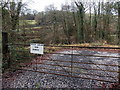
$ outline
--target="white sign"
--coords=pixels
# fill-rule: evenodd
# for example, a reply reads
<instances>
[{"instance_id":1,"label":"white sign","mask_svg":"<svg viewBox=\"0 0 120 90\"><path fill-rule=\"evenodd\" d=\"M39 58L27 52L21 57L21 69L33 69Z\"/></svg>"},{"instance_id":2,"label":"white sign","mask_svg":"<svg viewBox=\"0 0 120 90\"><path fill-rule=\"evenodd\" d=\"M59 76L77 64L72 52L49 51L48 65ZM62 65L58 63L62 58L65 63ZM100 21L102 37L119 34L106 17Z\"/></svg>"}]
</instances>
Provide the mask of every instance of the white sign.
<instances>
[{"instance_id":1,"label":"white sign","mask_svg":"<svg viewBox=\"0 0 120 90\"><path fill-rule=\"evenodd\" d=\"M44 49L44 45L43 44L31 43L30 46L30 53L37 54L43 54Z\"/></svg>"}]
</instances>

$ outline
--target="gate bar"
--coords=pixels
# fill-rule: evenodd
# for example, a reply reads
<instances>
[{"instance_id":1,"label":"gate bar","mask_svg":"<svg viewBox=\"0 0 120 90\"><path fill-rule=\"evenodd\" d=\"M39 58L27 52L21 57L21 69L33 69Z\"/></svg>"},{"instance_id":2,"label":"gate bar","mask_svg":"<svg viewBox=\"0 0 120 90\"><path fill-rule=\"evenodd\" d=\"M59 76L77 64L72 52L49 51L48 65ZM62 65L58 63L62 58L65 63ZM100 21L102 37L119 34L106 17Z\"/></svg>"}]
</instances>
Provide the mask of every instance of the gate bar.
<instances>
[{"instance_id":1,"label":"gate bar","mask_svg":"<svg viewBox=\"0 0 120 90\"><path fill-rule=\"evenodd\" d=\"M119 71L106 70L98 69L94 69L90 68L92 69L81 67L73 67L76 68L89 70L97 70L101 71L114 72L119 73ZM37 63L38 64L49 65L53 66L57 66L59 65L51 64L41 63ZM58 66L66 67L71 68L71 66L61 65ZM32 63L35 64L36 64L36 63Z\"/></svg>"},{"instance_id":2,"label":"gate bar","mask_svg":"<svg viewBox=\"0 0 120 90\"><path fill-rule=\"evenodd\" d=\"M51 45L45 45L43 46L50 47L67 47L65 48L69 47L78 48L83 48L94 49L98 49L96 48L101 49L120 49L120 47L91 47L93 46L88 47L84 46L86 47L80 46L63 46ZM30 46L30 44L22 44L12 43L8 43L8 45L19 45L23 46L21 45L26 46Z\"/></svg>"},{"instance_id":3,"label":"gate bar","mask_svg":"<svg viewBox=\"0 0 120 90\"><path fill-rule=\"evenodd\" d=\"M93 74L81 72L73 72L72 70L72 73L81 74L89 75L102 77L109 77L115 79L115 77L109 76L108 75L106 76L101 75L97 74ZM51 70L55 71L66 72L66 71L53 69L48 68L38 67L38 69L42 69ZM23 66L23 69L30 69L29 67L25 67L25 68ZM70 71L67 71L68 72L70 73ZM34 68L30 68L32 69Z\"/></svg>"},{"instance_id":4,"label":"gate bar","mask_svg":"<svg viewBox=\"0 0 120 90\"><path fill-rule=\"evenodd\" d=\"M116 81L111 81L99 79L95 79L91 78L78 76L74 76L62 74L52 73L40 71L36 71L32 70L20 69L20 68L16 70L22 70L35 72L43 73L47 74L51 74L56 75L69 77L80 78L87 79L92 80L90 79L94 80L106 82L116 83Z\"/></svg>"}]
</instances>

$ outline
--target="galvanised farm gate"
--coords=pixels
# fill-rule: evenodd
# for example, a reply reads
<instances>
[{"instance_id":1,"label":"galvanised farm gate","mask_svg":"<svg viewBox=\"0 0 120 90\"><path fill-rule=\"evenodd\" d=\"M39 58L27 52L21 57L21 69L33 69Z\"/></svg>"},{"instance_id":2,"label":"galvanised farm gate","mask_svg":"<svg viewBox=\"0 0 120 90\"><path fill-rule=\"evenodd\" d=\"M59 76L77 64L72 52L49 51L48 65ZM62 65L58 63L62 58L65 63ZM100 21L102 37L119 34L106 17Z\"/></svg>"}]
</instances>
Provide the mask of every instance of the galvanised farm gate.
<instances>
[{"instance_id":1,"label":"galvanised farm gate","mask_svg":"<svg viewBox=\"0 0 120 90\"><path fill-rule=\"evenodd\" d=\"M8 41L12 41L10 42L3 42L8 48L8 49L5 47L2 48L7 49L6 54L9 56L7 57L10 68L12 68L16 70L22 70L42 73L46 74L59 75L65 77L81 78L84 79L100 81L104 82L117 83L119 82L120 84L120 74L119 65L120 51L119 53L120 48L116 47L91 47L71 46L64 46L46 45L42 45L39 47L43 50L42 54L35 54L30 52L31 47L30 44L36 44L35 48L39 48L38 47L36 43L39 45L39 42L35 42L30 42L31 39L40 38L39 36L29 36L24 33L25 34L17 34ZM107 55L105 52L103 54L102 51L102 50L112 50L116 51L116 55L112 54ZM4 55L4 60L6 60L6 58ZM5 34L6 38L7 37L6 35L8 34ZM101 51L102 52L99 52L97 51ZM37 49L33 49L36 50L38 50ZM13 42L12 40L13 38Z\"/></svg>"}]
</instances>

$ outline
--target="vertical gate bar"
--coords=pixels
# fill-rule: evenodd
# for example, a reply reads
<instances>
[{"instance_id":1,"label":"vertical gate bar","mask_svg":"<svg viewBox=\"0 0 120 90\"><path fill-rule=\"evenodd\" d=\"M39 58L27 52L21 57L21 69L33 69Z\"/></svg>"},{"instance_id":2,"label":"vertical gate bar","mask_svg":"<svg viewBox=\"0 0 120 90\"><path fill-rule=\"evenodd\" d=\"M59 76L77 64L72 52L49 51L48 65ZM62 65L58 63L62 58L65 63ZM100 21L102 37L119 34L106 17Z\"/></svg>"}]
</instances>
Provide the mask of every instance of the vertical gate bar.
<instances>
[{"instance_id":1,"label":"vertical gate bar","mask_svg":"<svg viewBox=\"0 0 120 90\"><path fill-rule=\"evenodd\" d=\"M120 60L119 63L119 67L118 65L119 73L118 79L119 79L118 83L120 84Z\"/></svg>"},{"instance_id":2,"label":"vertical gate bar","mask_svg":"<svg viewBox=\"0 0 120 90\"><path fill-rule=\"evenodd\" d=\"M36 72L37 70L37 56L36 58Z\"/></svg>"},{"instance_id":3,"label":"vertical gate bar","mask_svg":"<svg viewBox=\"0 0 120 90\"><path fill-rule=\"evenodd\" d=\"M120 57L118 60L118 82L120 86ZM120 49L118 52L118 56L120 56ZM119 40L118 39L118 41L119 41Z\"/></svg>"},{"instance_id":4,"label":"vertical gate bar","mask_svg":"<svg viewBox=\"0 0 120 90\"><path fill-rule=\"evenodd\" d=\"M72 46L72 50L71 59L71 77L73 73L72 74L73 68L73 48Z\"/></svg>"},{"instance_id":5,"label":"vertical gate bar","mask_svg":"<svg viewBox=\"0 0 120 90\"><path fill-rule=\"evenodd\" d=\"M3 63L2 59L3 61L2 50L2 9L0 7L0 90L2 90L2 61Z\"/></svg>"},{"instance_id":6,"label":"vertical gate bar","mask_svg":"<svg viewBox=\"0 0 120 90\"><path fill-rule=\"evenodd\" d=\"M2 74L2 64L3 60L2 62L3 58L3 56L2 52L3 54L2 46L3 42L2 44L2 31L0 31L0 73L2 76L1 72ZM1 28L1 27L0 26L0 28Z\"/></svg>"}]
</instances>

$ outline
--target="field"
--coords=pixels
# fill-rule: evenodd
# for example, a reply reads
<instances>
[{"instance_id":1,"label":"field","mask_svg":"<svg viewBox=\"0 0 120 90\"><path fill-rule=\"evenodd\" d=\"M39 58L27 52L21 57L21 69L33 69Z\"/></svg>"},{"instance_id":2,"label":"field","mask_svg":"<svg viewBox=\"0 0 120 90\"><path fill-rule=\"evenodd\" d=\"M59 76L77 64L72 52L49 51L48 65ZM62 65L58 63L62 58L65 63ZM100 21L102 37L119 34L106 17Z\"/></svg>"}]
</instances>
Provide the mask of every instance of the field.
<instances>
[{"instance_id":1,"label":"field","mask_svg":"<svg viewBox=\"0 0 120 90\"><path fill-rule=\"evenodd\" d=\"M36 21L34 20L19 20L19 24L21 25L26 24L31 25L35 25L36 23Z\"/></svg>"}]
</instances>

